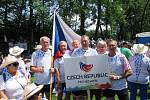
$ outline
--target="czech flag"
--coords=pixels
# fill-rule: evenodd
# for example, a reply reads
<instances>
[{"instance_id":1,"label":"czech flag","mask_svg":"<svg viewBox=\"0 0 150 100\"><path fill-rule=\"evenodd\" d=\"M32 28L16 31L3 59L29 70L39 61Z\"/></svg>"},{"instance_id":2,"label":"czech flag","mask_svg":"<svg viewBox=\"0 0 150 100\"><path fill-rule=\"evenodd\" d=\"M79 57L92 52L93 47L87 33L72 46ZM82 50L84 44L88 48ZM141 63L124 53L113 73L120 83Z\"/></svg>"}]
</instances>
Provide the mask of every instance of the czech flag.
<instances>
[{"instance_id":1,"label":"czech flag","mask_svg":"<svg viewBox=\"0 0 150 100\"><path fill-rule=\"evenodd\" d=\"M52 48L53 46L52 51L52 55L54 56L56 54L59 49L59 42L61 41L65 41L67 42L69 50L70 49L72 49L72 41L75 40L75 39L80 41L81 40L81 36L80 36L73 31L61 18L59 15L54 12L53 27L53 31L52 44Z\"/></svg>"}]
</instances>

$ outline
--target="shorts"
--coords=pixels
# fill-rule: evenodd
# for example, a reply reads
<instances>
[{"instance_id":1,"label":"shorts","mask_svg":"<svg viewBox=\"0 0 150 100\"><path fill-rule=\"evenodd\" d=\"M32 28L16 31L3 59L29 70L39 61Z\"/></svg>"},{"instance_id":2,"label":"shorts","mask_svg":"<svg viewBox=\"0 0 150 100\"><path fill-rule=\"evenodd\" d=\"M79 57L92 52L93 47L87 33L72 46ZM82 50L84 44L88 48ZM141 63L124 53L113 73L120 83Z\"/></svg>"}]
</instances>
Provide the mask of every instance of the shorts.
<instances>
[{"instance_id":1,"label":"shorts","mask_svg":"<svg viewBox=\"0 0 150 100\"><path fill-rule=\"evenodd\" d=\"M90 90L90 92L91 95L98 94L102 94L102 90L100 89L94 89Z\"/></svg>"},{"instance_id":2,"label":"shorts","mask_svg":"<svg viewBox=\"0 0 150 100\"><path fill-rule=\"evenodd\" d=\"M72 91L72 94L76 96L81 96L79 95L87 96L87 90L81 90L77 91ZM94 89L90 90L90 92L91 95L97 94L101 94L102 93L101 89Z\"/></svg>"},{"instance_id":3,"label":"shorts","mask_svg":"<svg viewBox=\"0 0 150 100\"><path fill-rule=\"evenodd\" d=\"M85 95L83 96L87 95L87 91L85 90L79 90L77 91L72 91L72 94L76 96Z\"/></svg>"},{"instance_id":4,"label":"shorts","mask_svg":"<svg viewBox=\"0 0 150 100\"><path fill-rule=\"evenodd\" d=\"M109 89L103 90L103 95L108 98L114 97L116 94L118 96L119 100L129 100L128 93L128 89L127 88L125 89L119 90L115 90Z\"/></svg>"},{"instance_id":5,"label":"shorts","mask_svg":"<svg viewBox=\"0 0 150 100\"><path fill-rule=\"evenodd\" d=\"M39 92L43 93L46 92L50 93L50 84L46 84L48 85L44 85L44 86ZM52 83L52 92L54 88L54 84L56 83ZM36 83L34 84L39 85L41 84L36 84Z\"/></svg>"},{"instance_id":6,"label":"shorts","mask_svg":"<svg viewBox=\"0 0 150 100\"><path fill-rule=\"evenodd\" d=\"M61 88L60 86L61 92L66 92L66 83L61 83Z\"/></svg>"}]
</instances>

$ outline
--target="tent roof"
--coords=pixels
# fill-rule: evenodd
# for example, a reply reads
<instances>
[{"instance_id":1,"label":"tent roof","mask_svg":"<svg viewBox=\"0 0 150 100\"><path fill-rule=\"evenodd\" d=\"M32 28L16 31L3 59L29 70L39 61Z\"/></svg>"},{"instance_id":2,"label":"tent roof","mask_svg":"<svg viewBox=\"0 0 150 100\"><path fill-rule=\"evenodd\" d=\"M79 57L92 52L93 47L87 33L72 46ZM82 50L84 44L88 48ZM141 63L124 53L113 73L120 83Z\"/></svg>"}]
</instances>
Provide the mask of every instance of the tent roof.
<instances>
[{"instance_id":1,"label":"tent roof","mask_svg":"<svg viewBox=\"0 0 150 100\"><path fill-rule=\"evenodd\" d=\"M150 37L150 32L144 32L136 34L136 37Z\"/></svg>"}]
</instances>

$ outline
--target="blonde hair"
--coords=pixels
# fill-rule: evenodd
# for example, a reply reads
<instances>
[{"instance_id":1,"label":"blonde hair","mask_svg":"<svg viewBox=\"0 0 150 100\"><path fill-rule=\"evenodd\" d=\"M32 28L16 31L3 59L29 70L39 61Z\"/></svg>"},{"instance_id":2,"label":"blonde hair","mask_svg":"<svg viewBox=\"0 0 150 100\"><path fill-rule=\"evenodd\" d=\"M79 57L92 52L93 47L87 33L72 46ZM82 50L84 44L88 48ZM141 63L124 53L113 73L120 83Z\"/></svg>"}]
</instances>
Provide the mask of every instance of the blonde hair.
<instances>
[{"instance_id":1,"label":"blonde hair","mask_svg":"<svg viewBox=\"0 0 150 100\"><path fill-rule=\"evenodd\" d=\"M107 47L107 45L106 41L102 40L100 40L97 42L97 46L101 45Z\"/></svg>"}]
</instances>

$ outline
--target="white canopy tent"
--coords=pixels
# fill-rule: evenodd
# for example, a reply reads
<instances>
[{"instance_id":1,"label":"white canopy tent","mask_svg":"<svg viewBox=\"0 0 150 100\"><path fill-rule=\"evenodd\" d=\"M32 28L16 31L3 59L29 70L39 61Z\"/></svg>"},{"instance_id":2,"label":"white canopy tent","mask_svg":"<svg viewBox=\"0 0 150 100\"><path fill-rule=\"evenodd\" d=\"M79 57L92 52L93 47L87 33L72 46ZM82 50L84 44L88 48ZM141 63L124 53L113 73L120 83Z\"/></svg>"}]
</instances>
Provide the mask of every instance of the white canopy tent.
<instances>
[{"instance_id":1,"label":"white canopy tent","mask_svg":"<svg viewBox=\"0 0 150 100\"><path fill-rule=\"evenodd\" d=\"M144 32L136 34L136 37L150 37L150 32Z\"/></svg>"},{"instance_id":2,"label":"white canopy tent","mask_svg":"<svg viewBox=\"0 0 150 100\"><path fill-rule=\"evenodd\" d=\"M150 32L144 32L136 34L137 39L137 43L140 43L145 44L150 43Z\"/></svg>"}]
</instances>

